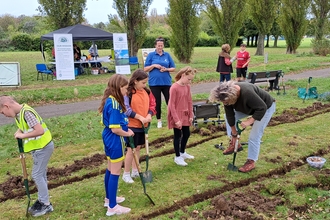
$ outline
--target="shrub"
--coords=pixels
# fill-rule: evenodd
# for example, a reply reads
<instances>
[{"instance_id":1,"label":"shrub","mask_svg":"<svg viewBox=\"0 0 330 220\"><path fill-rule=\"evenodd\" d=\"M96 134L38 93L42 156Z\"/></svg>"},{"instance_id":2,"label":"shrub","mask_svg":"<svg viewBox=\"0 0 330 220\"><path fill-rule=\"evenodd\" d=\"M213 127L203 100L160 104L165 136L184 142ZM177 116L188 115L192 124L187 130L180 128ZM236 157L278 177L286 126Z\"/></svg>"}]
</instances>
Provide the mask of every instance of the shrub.
<instances>
[{"instance_id":1,"label":"shrub","mask_svg":"<svg viewBox=\"0 0 330 220\"><path fill-rule=\"evenodd\" d=\"M12 37L12 46L14 46L15 50L26 51L31 51L32 49L32 39L30 35L26 34L19 34Z\"/></svg>"},{"instance_id":2,"label":"shrub","mask_svg":"<svg viewBox=\"0 0 330 220\"><path fill-rule=\"evenodd\" d=\"M142 48L154 48L155 46L155 39L159 37L160 36L151 36L151 35L146 37L143 44L142 43ZM165 42L164 47L166 48L170 47L170 42L169 37L165 36L161 36L165 39Z\"/></svg>"},{"instance_id":3,"label":"shrub","mask_svg":"<svg viewBox=\"0 0 330 220\"><path fill-rule=\"evenodd\" d=\"M315 54L317 54L323 56L328 56L326 55L330 54L330 40L323 38L325 39L319 40L312 39L311 42L312 48Z\"/></svg>"},{"instance_id":4,"label":"shrub","mask_svg":"<svg viewBox=\"0 0 330 220\"><path fill-rule=\"evenodd\" d=\"M0 51L10 51L15 49L11 46L11 40L9 39L0 39Z\"/></svg>"},{"instance_id":5,"label":"shrub","mask_svg":"<svg viewBox=\"0 0 330 220\"><path fill-rule=\"evenodd\" d=\"M36 51L40 51L40 46L41 38L39 37L33 37L31 40L32 44L31 42L31 49L29 50Z\"/></svg>"}]
</instances>

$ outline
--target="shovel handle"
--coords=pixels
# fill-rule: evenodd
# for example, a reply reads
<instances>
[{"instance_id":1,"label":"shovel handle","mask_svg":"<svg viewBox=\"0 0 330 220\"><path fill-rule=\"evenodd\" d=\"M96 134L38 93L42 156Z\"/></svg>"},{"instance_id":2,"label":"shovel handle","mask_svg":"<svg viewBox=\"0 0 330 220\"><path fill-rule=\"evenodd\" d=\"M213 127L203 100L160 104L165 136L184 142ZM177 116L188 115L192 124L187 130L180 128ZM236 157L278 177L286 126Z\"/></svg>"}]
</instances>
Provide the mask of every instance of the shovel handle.
<instances>
[{"instance_id":1,"label":"shovel handle","mask_svg":"<svg viewBox=\"0 0 330 220\"><path fill-rule=\"evenodd\" d=\"M132 149L133 157L133 158L139 173L140 175L142 173L141 168L139 162L139 160L135 152L135 148Z\"/></svg>"},{"instance_id":2,"label":"shovel handle","mask_svg":"<svg viewBox=\"0 0 330 220\"><path fill-rule=\"evenodd\" d=\"M145 127L143 123L142 122L142 127L144 130L145 134L149 134L148 133L151 123L149 121L148 126Z\"/></svg>"},{"instance_id":3,"label":"shovel handle","mask_svg":"<svg viewBox=\"0 0 330 220\"><path fill-rule=\"evenodd\" d=\"M18 145L19 151L20 153L24 153L23 144L23 140L19 138L17 138Z\"/></svg>"},{"instance_id":4,"label":"shovel handle","mask_svg":"<svg viewBox=\"0 0 330 220\"><path fill-rule=\"evenodd\" d=\"M239 136L241 133L241 132L245 130L245 128L240 128L240 126L239 125L243 122L241 120L237 120L236 124L236 128Z\"/></svg>"},{"instance_id":5,"label":"shovel handle","mask_svg":"<svg viewBox=\"0 0 330 220\"><path fill-rule=\"evenodd\" d=\"M129 139L129 144L132 149L133 157L135 163L139 173L143 172L141 170L141 168L139 163L139 159L136 154L135 149L136 149L134 144L134 140L132 136L130 136Z\"/></svg>"},{"instance_id":6,"label":"shovel handle","mask_svg":"<svg viewBox=\"0 0 330 220\"><path fill-rule=\"evenodd\" d=\"M311 84L312 77L309 77L308 82L306 89L306 94L307 94L310 87L310 82Z\"/></svg>"},{"instance_id":7,"label":"shovel handle","mask_svg":"<svg viewBox=\"0 0 330 220\"><path fill-rule=\"evenodd\" d=\"M20 155L20 159L22 168L23 176L24 179L28 179L28 176L26 166L25 157L24 153L21 153Z\"/></svg>"},{"instance_id":8,"label":"shovel handle","mask_svg":"<svg viewBox=\"0 0 330 220\"><path fill-rule=\"evenodd\" d=\"M309 85L312 79L312 77L309 77L308 82Z\"/></svg>"},{"instance_id":9,"label":"shovel handle","mask_svg":"<svg viewBox=\"0 0 330 220\"><path fill-rule=\"evenodd\" d=\"M25 156L23 148L23 143L22 139L18 138L17 137L18 146L20 154L20 160L21 162L23 175L24 179L27 179L28 177L26 167Z\"/></svg>"},{"instance_id":10,"label":"shovel handle","mask_svg":"<svg viewBox=\"0 0 330 220\"><path fill-rule=\"evenodd\" d=\"M128 137L129 142L129 146L133 149L135 148L134 141L133 137L131 136Z\"/></svg>"},{"instance_id":11,"label":"shovel handle","mask_svg":"<svg viewBox=\"0 0 330 220\"><path fill-rule=\"evenodd\" d=\"M145 133L145 142L146 154L149 155L149 148L148 135L149 134Z\"/></svg>"},{"instance_id":12,"label":"shovel handle","mask_svg":"<svg viewBox=\"0 0 330 220\"><path fill-rule=\"evenodd\" d=\"M148 133L151 123L149 122L147 127L146 128L142 122L142 128L144 129L145 135L145 142L146 154L149 155L149 146L148 137Z\"/></svg>"}]
</instances>

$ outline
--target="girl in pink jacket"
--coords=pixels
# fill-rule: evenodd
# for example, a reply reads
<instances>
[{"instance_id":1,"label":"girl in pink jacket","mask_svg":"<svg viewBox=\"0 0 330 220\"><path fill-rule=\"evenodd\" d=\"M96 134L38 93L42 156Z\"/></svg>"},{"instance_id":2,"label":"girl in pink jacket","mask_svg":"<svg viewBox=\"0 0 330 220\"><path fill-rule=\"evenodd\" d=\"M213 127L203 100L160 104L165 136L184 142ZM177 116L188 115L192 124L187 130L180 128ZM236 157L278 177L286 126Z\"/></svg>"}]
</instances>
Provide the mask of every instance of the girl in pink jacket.
<instances>
[{"instance_id":1,"label":"girl in pink jacket","mask_svg":"<svg viewBox=\"0 0 330 220\"><path fill-rule=\"evenodd\" d=\"M183 159L194 159L194 156L190 155L185 152L186 145L190 134L190 127L192 123L194 115L193 114L193 110L192 99L190 89L190 84L194 77L196 70L188 66L183 68L179 71L175 77L176 83L173 84L170 89L170 98L168 104L168 112L167 116L168 124L168 128L171 129L173 128L174 134L174 148L176 156L175 155L174 161L177 165L186 166L187 164Z\"/></svg>"}]
</instances>

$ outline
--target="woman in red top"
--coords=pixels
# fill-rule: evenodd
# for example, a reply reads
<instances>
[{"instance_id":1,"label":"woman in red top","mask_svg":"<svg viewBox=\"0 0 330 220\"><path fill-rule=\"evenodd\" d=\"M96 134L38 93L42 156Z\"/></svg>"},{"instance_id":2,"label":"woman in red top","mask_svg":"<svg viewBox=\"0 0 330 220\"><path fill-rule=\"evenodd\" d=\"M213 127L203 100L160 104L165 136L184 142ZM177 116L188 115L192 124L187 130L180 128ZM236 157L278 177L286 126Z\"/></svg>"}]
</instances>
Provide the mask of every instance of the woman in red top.
<instances>
[{"instance_id":1,"label":"woman in red top","mask_svg":"<svg viewBox=\"0 0 330 220\"><path fill-rule=\"evenodd\" d=\"M187 164L183 159L193 159L195 156L190 155L185 152L186 145L190 134L190 127L192 123L194 115L193 114L193 110L192 99L190 89L190 84L194 77L196 70L188 66L183 68L179 71L175 77L176 83L173 84L170 89L170 98L168 104L168 112L167 116L168 124L168 128L174 130L174 148L176 156L175 155L174 161L177 165L186 166Z\"/></svg>"},{"instance_id":2,"label":"woman in red top","mask_svg":"<svg viewBox=\"0 0 330 220\"><path fill-rule=\"evenodd\" d=\"M238 51L235 57L237 60L236 68L237 78L245 81L246 80L246 76L247 72L248 64L250 61L250 55L248 51L246 51L246 44L241 44L240 47L240 51Z\"/></svg>"}]
</instances>

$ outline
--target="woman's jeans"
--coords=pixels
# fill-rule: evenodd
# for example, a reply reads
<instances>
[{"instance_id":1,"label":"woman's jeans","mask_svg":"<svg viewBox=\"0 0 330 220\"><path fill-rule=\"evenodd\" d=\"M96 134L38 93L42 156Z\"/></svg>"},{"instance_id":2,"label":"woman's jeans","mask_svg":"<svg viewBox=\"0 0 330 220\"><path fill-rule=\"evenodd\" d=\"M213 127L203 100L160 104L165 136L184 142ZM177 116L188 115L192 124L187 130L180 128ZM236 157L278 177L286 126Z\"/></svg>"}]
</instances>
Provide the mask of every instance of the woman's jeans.
<instances>
[{"instance_id":1,"label":"woman's jeans","mask_svg":"<svg viewBox=\"0 0 330 220\"><path fill-rule=\"evenodd\" d=\"M276 104L277 103L273 102L272 107L268 108L264 116L260 121L256 120L255 120L250 133L248 143L248 159L254 160L254 161L258 160L258 159L260 148L261 139L263 135L264 131L276 109ZM241 112L235 111L235 120L236 118L235 124L236 126L236 121L249 116L249 115L245 114ZM226 119L226 124L227 134L230 138L231 134L231 128L228 123Z\"/></svg>"}]
</instances>

